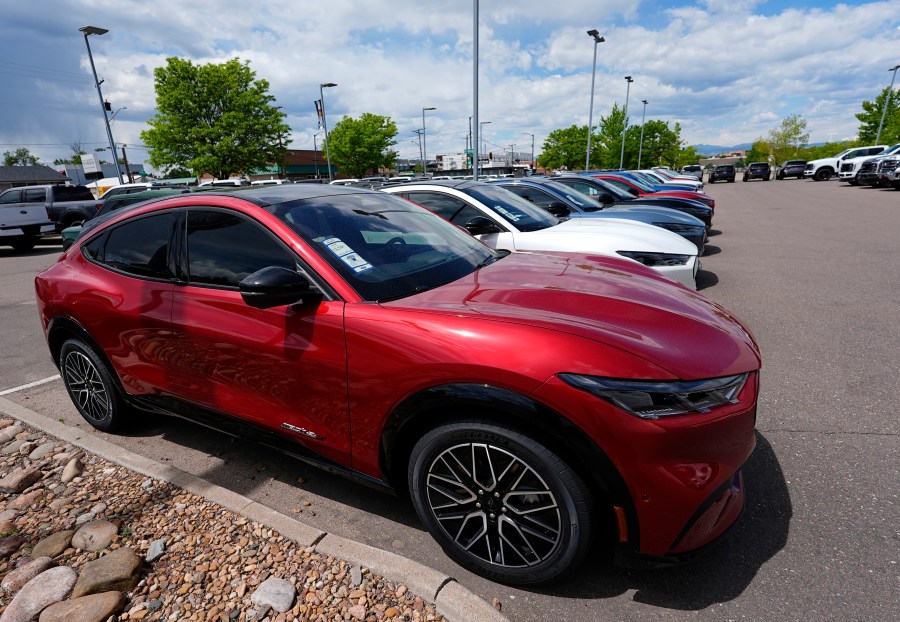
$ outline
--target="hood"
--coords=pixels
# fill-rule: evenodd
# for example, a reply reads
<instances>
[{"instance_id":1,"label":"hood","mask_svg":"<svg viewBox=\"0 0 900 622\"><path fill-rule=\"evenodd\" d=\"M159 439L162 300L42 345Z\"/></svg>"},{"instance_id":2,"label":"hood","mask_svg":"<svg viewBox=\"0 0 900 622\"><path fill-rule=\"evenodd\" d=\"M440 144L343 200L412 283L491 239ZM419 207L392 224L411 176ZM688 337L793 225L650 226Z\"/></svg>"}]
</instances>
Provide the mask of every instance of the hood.
<instances>
[{"instance_id":1,"label":"hood","mask_svg":"<svg viewBox=\"0 0 900 622\"><path fill-rule=\"evenodd\" d=\"M569 250L573 252L586 253L596 252L602 249L608 252L614 252L619 250L696 255L697 247L677 234L653 225L633 220L614 218L593 219L589 218L574 218L545 229L516 235L516 247L521 250ZM528 247L537 242L541 247Z\"/></svg>"},{"instance_id":2,"label":"hood","mask_svg":"<svg viewBox=\"0 0 900 622\"><path fill-rule=\"evenodd\" d=\"M512 253L498 261L459 280L429 291L385 304L393 309L445 313L499 322L510 322L565 333L611 346L640 357L682 379L697 379L723 376L758 369L760 365L759 351L750 333L734 315L698 293L659 277L650 270L619 259L575 254L555 255Z\"/></svg>"}]
</instances>

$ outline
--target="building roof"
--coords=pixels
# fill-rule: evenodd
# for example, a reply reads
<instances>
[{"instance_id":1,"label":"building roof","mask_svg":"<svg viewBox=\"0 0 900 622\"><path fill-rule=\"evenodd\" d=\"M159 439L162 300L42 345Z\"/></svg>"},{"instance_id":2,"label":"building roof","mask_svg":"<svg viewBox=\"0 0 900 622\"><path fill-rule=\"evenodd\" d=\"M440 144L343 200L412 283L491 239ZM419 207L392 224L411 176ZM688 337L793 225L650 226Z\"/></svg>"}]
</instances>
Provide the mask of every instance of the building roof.
<instances>
[{"instance_id":1,"label":"building roof","mask_svg":"<svg viewBox=\"0 0 900 622\"><path fill-rule=\"evenodd\" d=\"M58 172L49 166L40 165L38 166L0 166L0 184L9 185L63 183L70 179L67 176Z\"/></svg>"}]
</instances>

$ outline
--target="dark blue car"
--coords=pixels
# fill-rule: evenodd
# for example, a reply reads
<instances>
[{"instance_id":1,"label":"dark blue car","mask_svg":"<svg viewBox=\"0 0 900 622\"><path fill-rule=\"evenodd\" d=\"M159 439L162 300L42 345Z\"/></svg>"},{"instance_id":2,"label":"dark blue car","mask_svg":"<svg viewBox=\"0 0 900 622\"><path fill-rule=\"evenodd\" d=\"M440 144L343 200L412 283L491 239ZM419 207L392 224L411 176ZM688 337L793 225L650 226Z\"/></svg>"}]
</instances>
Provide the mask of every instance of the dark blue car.
<instances>
[{"instance_id":1,"label":"dark blue car","mask_svg":"<svg viewBox=\"0 0 900 622\"><path fill-rule=\"evenodd\" d=\"M554 178L529 177L494 180L490 183L498 185L518 195L560 218L608 218L634 220L663 228L678 234L695 244L702 253L706 239L706 227L703 221L686 213L663 207L649 206L636 206L632 207L618 206L608 207L573 188L558 182Z\"/></svg>"}]
</instances>

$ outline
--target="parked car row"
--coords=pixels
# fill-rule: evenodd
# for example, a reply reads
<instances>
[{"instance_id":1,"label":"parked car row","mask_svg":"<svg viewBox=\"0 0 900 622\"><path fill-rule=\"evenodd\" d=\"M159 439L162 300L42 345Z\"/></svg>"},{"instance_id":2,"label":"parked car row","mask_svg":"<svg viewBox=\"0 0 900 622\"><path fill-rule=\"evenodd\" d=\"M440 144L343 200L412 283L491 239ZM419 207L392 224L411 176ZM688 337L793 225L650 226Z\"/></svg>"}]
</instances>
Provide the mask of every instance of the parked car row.
<instances>
[{"instance_id":1,"label":"parked car row","mask_svg":"<svg viewBox=\"0 0 900 622\"><path fill-rule=\"evenodd\" d=\"M195 193L178 191L107 211L90 220L56 263L35 277L38 310L50 351L73 403L87 422L111 432L139 419L139 410L184 416L410 498L419 518L452 559L491 580L524 585L551 582L578 568L592 552L614 550L618 563L668 564L690 558L724 535L742 512L744 497L743 465L753 451L760 353L750 331L735 315L693 290L701 239L711 223L714 201L679 196L687 190L656 192L637 174L596 172L543 179L482 181L453 180L388 184L378 191L355 187L289 184Z\"/></svg>"}]
</instances>

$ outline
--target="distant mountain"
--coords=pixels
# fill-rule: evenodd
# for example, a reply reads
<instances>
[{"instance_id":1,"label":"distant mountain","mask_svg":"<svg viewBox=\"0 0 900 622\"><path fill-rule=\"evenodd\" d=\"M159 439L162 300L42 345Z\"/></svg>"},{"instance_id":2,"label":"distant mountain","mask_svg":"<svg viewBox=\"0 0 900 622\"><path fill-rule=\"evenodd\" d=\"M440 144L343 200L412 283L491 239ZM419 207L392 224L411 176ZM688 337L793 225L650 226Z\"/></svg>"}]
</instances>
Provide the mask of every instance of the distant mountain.
<instances>
[{"instance_id":1,"label":"distant mountain","mask_svg":"<svg viewBox=\"0 0 900 622\"><path fill-rule=\"evenodd\" d=\"M752 143L744 143L732 146L726 146L703 144L692 145L700 153L709 156L741 150L748 150L752 147Z\"/></svg>"}]
</instances>

